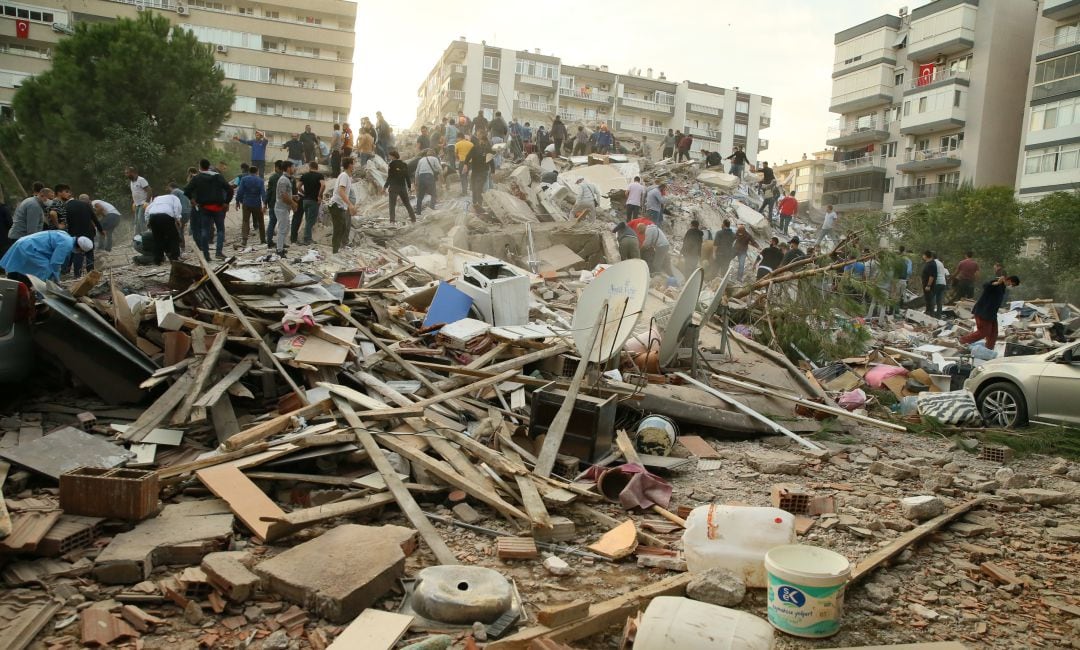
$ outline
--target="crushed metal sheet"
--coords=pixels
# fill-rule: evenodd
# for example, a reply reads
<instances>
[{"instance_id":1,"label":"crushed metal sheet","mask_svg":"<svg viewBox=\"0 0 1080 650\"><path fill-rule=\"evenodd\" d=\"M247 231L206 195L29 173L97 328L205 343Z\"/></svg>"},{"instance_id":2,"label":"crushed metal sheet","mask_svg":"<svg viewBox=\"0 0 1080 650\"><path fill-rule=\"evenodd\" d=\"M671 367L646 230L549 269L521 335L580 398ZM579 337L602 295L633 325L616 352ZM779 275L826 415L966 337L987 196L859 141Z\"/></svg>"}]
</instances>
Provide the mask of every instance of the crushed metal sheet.
<instances>
[{"instance_id":1,"label":"crushed metal sheet","mask_svg":"<svg viewBox=\"0 0 1080 650\"><path fill-rule=\"evenodd\" d=\"M0 450L0 455L6 459L32 470L58 480L61 474L80 466L102 468L112 468L124 464L131 456L125 449L102 438L71 427L64 427L41 438L12 448Z\"/></svg>"}]
</instances>

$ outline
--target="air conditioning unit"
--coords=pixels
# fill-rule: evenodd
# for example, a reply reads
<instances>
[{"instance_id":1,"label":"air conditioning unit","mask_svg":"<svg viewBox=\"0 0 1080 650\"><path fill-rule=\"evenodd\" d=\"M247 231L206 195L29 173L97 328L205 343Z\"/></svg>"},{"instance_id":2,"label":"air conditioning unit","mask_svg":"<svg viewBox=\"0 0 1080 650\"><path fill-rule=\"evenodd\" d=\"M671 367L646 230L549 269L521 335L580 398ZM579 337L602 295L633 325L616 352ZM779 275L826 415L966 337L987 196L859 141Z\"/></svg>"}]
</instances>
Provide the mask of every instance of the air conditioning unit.
<instances>
[{"instance_id":1,"label":"air conditioning unit","mask_svg":"<svg viewBox=\"0 0 1080 650\"><path fill-rule=\"evenodd\" d=\"M228 51L228 47L224 45L216 45L215 48L216 53L222 54L226 54Z\"/></svg>"},{"instance_id":2,"label":"air conditioning unit","mask_svg":"<svg viewBox=\"0 0 1080 650\"><path fill-rule=\"evenodd\" d=\"M609 89L609 84L605 84L601 83L603 84L599 84L599 89L602 91L608 91Z\"/></svg>"},{"instance_id":3,"label":"air conditioning unit","mask_svg":"<svg viewBox=\"0 0 1080 650\"><path fill-rule=\"evenodd\" d=\"M935 58L935 64L938 65L944 65L946 61L946 57L944 55L940 55Z\"/></svg>"},{"instance_id":4,"label":"air conditioning unit","mask_svg":"<svg viewBox=\"0 0 1080 650\"><path fill-rule=\"evenodd\" d=\"M188 15L188 10L186 6L182 4L176 4L176 13L179 15Z\"/></svg>"},{"instance_id":5,"label":"air conditioning unit","mask_svg":"<svg viewBox=\"0 0 1080 650\"><path fill-rule=\"evenodd\" d=\"M898 13L901 18L905 17L908 15L909 11L908 7L904 6L899 9Z\"/></svg>"},{"instance_id":6,"label":"air conditioning unit","mask_svg":"<svg viewBox=\"0 0 1080 650\"><path fill-rule=\"evenodd\" d=\"M136 11L140 12L144 10L145 8L146 7L140 4L137 4L135 5Z\"/></svg>"}]
</instances>

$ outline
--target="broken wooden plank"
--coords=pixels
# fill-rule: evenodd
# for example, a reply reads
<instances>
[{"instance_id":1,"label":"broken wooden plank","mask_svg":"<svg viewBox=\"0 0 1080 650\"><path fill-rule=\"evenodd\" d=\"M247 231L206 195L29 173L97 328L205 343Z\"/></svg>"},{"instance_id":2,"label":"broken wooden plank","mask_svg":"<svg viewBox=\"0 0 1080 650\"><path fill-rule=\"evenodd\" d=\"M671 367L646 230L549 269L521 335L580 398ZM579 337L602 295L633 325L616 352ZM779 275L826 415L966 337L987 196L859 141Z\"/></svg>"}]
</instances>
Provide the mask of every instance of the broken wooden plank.
<instances>
[{"instance_id":1,"label":"broken wooden plank","mask_svg":"<svg viewBox=\"0 0 1080 650\"><path fill-rule=\"evenodd\" d=\"M138 335L138 327L130 308L122 291L116 286L115 280L110 274L110 288L113 305L113 314L117 330L134 345L137 341Z\"/></svg>"},{"instance_id":2,"label":"broken wooden plank","mask_svg":"<svg viewBox=\"0 0 1080 650\"><path fill-rule=\"evenodd\" d=\"M440 564L460 564L457 559L406 488L380 447L350 404L342 398L334 398L337 408L356 434L358 440L368 454L372 463L383 477L388 489L409 521L420 534Z\"/></svg>"},{"instance_id":3,"label":"broken wooden plank","mask_svg":"<svg viewBox=\"0 0 1080 650\"><path fill-rule=\"evenodd\" d=\"M326 650L392 650L407 631L413 620L413 616L384 611L374 608L367 608L351 623L347 626Z\"/></svg>"},{"instance_id":4,"label":"broken wooden plank","mask_svg":"<svg viewBox=\"0 0 1080 650\"><path fill-rule=\"evenodd\" d=\"M224 465L198 470L195 474L203 484L218 497L226 501L235 515L251 530L255 538L261 542L266 542L270 524L266 519L273 521L284 517L285 513L260 489L234 465Z\"/></svg>"},{"instance_id":5,"label":"broken wooden plank","mask_svg":"<svg viewBox=\"0 0 1080 650\"><path fill-rule=\"evenodd\" d=\"M194 406L208 408L214 405L225 393L230 387L241 379L244 375L248 373L255 363L256 355L252 354L242 359L221 379L194 402Z\"/></svg>"},{"instance_id":6,"label":"broken wooden plank","mask_svg":"<svg viewBox=\"0 0 1080 650\"><path fill-rule=\"evenodd\" d=\"M989 497L979 497L963 503L901 535L886 546L881 548L863 559L853 568L849 583L854 584L900 553L909 546L952 521L958 518L976 506L986 501Z\"/></svg>"},{"instance_id":7,"label":"broken wooden plank","mask_svg":"<svg viewBox=\"0 0 1080 650\"><path fill-rule=\"evenodd\" d=\"M278 416L249 428L230 437L221 445L225 450L233 451L263 440L286 430L290 425L293 419L298 417L309 418L329 411L332 404L330 398L312 404L308 404L290 412Z\"/></svg>"},{"instance_id":8,"label":"broken wooden plank","mask_svg":"<svg viewBox=\"0 0 1080 650\"><path fill-rule=\"evenodd\" d=\"M570 350L569 346L560 343L544 349L497 363L485 368L484 372L492 375L510 370L518 370L526 366L539 361L562 354ZM435 385L441 390L448 390L468 384L473 380L471 376L464 375L439 381Z\"/></svg>"},{"instance_id":9,"label":"broken wooden plank","mask_svg":"<svg viewBox=\"0 0 1080 650\"><path fill-rule=\"evenodd\" d=\"M174 425L181 425L187 422L197 399L202 393L211 376L215 372L217 363L228 337L219 332L215 337L213 342L201 362L193 384L184 400L174 413L170 422Z\"/></svg>"},{"instance_id":10,"label":"broken wooden plank","mask_svg":"<svg viewBox=\"0 0 1080 650\"><path fill-rule=\"evenodd\" d=\"M159 480L183 475L206 467L210 467L265 452L269 449L269 445L264 442L250 445L242 449L171 466L157 470Z\"/></svg>"},{"instance_id":11,"label":"broken wooden plank","mask_svg":"<svg viewBox=\"0 0 1080 650\"><path fill-rule=\"evenodd\" d=\"M154 429L164 422L169 415L184 399L188 394L195 380L192 368L190 368L182 375L147 409L139 417L121 437L132 442L139 442Z\"/></svg>"},{"instance_id":12,"label":"broken wooden plank","mask_svg":"<svg viewBox=\"0 0 1080 650\"><path fill-rule=\"evenodd\" d=\"M717 459L724 458L709 443L699 436L679 436L678 441L689 453L700 459Z\"/></svg>"},{"instance_id":13,"label":"broken wooden plank","mask_svg":"<svg viewBox=\"0 0 1080 650\"><path fill-rule=\"evenodd\" d=\"M537 614L537 621L542 625L553 628L586 618L589 614L590 604L587 600L578 600L567 603L562 603L550 606L540 610Z\"/></svg>"},{"instance_id":14,"label":"broken wooden plank","mask_svg":"<svg viewBox=\"0 0 1080 650\"><path fill-rule=\"evenodd\" d=\"M219 444L223 442L240 431L240 427L235 414L229 395L222 395L210 408L209 412L211 420Z\"/></svg>"},{"instance_id":15,"label":"broken wooden plank","mask_svg":"<svg viewBox=\"0 0 1080 650\"><path fill-rule=\"evenodd\" d=\"M360 498L294 511L283 515L283 517L268 522L265 541L269 543L282 539L306 527L339 517L358 514L378 509L395 502L394 496L389 493L380 493Z\"/></svg>"}]
</instances>

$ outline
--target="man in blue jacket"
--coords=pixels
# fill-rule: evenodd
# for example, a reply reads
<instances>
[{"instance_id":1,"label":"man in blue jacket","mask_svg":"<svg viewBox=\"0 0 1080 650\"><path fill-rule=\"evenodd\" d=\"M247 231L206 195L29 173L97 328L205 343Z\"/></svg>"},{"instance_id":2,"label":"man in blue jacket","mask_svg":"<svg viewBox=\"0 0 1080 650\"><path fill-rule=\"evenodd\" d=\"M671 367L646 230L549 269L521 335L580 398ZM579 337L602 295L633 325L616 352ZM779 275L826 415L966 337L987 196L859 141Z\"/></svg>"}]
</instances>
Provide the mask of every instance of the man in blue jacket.
<instances>
[{"instance_id":1,"label":"man in blue jacket","mask_svg":"<svg viewBox=\"0 0 1080 650\"><path fill-rule=\"evenodd\" d=\"M248 174L240 179L236 193L236 201L242 206L242 248L247 246L249 227L253 221L258 234L261 244L266 244L266 237L263 210L266 203L266 187L262 178L261 169L251 165L248 170Z\"/></svg>"},{"instance_id":2,"label":"man in blue jacket","mask_svg":"<svg viewBox=\"0 0 1080 650\"><path fill-rule=\"evenodd\" d=\"M75 237L63 230L44 230L19 238L0 260L0 266L10 277L14 274L31 275L43 280L58 280L62 266L77 246L81 252L88 253L94 249L92 240L87 237Z\"/></svg>"},{"instance_id":3,"label":"man in blue jacket","mask_svg":"<svg viewBox=\"0 0 1080 650\"><path fill-rule=\"evenodd\" d=\"M266 166L266 150L268 142L263 132L256 130L254 139L242 139L235 135L233 140L251 147L251 165L255 166L260 172L260 178L262 175L262 171Z\"/></svg>"}]
</instances>

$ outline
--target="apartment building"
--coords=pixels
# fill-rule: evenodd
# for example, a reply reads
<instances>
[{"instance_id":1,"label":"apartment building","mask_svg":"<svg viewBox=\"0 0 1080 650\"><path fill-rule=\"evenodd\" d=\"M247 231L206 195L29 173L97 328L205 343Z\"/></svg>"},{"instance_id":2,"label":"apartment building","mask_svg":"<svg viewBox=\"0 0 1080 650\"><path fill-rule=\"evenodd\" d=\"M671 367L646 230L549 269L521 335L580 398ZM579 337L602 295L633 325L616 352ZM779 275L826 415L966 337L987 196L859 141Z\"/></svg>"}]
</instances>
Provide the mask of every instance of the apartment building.
<instances>
[{"instance_id":1,"label":"apartment building","mask_svg":"<svg viewBox=\"0 0 1080 650\"><path fill-rule=\"evenodd\" d=\"M1034 38L1035 2L1013 0L937 0L914 9L872 19L836 34L831 111L841 116L827 136L826 144L836 147L836 169L826 174L823 200L842 210L882 210L889 213L956 188L963 181L979 186L1014 185L1020 145L1019 118L1023 112L1030 56L1021 54L1030 50Z\"/></svg>"},{"instance_id":2,"label":"apartment building","mask_svg":"<svg viewBox=\"0 0 1080 650\"><path fill-rule=\"evenodd\" d=\"M1023 148L1018 167L1016 188L1020 200L1031 201L1054 191L1070 191L1080 188L1080 0L1039 0L1039 11L1035 26L1034 46L1031 55L1029 77L1023 126Z\"/></svg>"},{"instance_id":3,"label":"apartment building","mask_svg":"<svg viewBox=\"0 0 1080 650\"><path fill-rule=\"evenodd\" d=\"M319 135L329 137L334 122L346 121L351 102L356 13L356 3L350 0L307 0L303 3L269 0L35 0L30 2L0 0L0 111L10 111L12 99L21 80L49 69L52 47L73 30L75 23L135 17L141 11L159 12L175 23L193 31L199 40L214 45L216 60L237 92L233 109L220 134L223 140L239 135L250 138L255 128L265 131L272 143L282 142L309 123ZM27 33L19 33L17 25L29 23Z\"/></svg>"},{"instance_id":4,"label":"apartment building","mask_svg":"<svg viewBox=\"0 0 1080 650\"><path fill-rule=\"evenodd\" d=\"M467 42L463 39L451 42L418 90L419 104L414 128L434 124L461 110L471 118L482 110L489 118L498 110L509 120L512 116L533 126L550 124L556 113L569 125L607 123L619 137L646 138L657 145L670 128L694 134L693 151L710 150L729 151L735 143L744 147L754 162L769 145L759 134L771 124L771 98L697 82L669 80L663 72L632 70L625 74L614 73L606 66L563 64L558 57L542 54L538 51L514 50Z\"/></svg>"},{"instance_id":5,"label":"apartment building","mask_svg":"<svg viewBox=\"0 0 1080 650\"><path fill-rule=\"evenodd\" d=\"M832 150L816 151L810 156L804 154L801 160L774 165L773 169L778 182L789 192L794 190L800 206L807 206L815 210L823 210L826 204L823 199L825 179L825 175L835 170L834 154Z\"/></svg>"}]
</instances>

